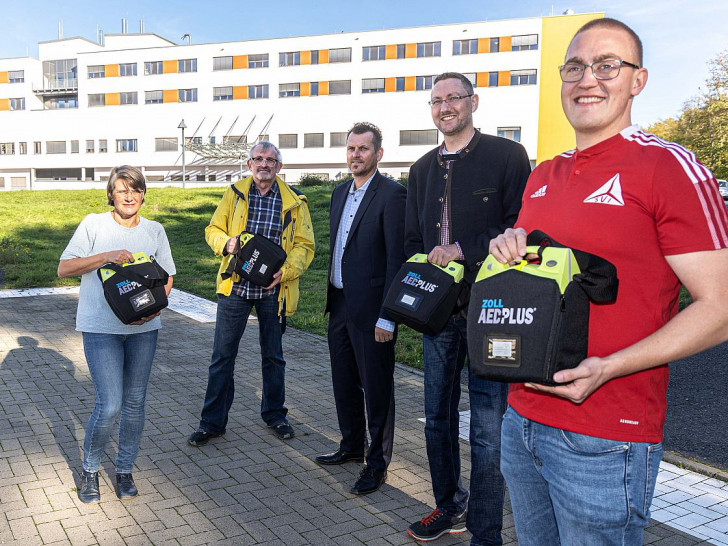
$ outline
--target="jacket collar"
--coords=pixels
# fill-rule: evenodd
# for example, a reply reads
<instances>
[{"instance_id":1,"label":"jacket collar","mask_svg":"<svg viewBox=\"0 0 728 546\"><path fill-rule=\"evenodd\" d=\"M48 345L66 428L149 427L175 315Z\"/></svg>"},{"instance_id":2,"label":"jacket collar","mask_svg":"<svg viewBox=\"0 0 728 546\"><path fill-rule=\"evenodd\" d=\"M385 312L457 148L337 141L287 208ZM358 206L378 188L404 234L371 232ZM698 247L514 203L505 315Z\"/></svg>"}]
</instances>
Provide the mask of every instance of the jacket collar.
<instances>
[{"instance_id":1,"label":"jacket collar","mask_svg":"<svg viewBox=\"0 0 728 546\"><path fill-rule=\"evenodd\" d=\"M468 144L456 154L448 154L452 160L454 158L451 156L457 156L457 159L463 159L470 154L477 145L481 137L481 133L476 129L472 138ZM438 150L437 157L438 163L441 167L445 168L447 159L444 158L442 151L444 148L444 143Z\"/></svg>"}]
</instances>

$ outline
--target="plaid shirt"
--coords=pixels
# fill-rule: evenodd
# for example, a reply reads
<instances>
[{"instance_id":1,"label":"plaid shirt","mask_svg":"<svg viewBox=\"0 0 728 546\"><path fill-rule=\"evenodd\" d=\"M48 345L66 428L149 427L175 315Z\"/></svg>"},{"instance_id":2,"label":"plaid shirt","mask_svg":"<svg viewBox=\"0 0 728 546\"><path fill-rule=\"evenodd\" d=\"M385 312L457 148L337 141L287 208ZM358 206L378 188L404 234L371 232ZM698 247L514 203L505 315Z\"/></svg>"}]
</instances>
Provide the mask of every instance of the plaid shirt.
<instances>
[{"instance_id":1,"label":"plaid shirt","mask_svg":"<svg viewBox=\"0 0 728 546\"><path fill-rule=\"evenodd\" d=\"M270 189L265 195L261 195L254 183L251 185L248 197L248 214L246 228L247 232L261 235L280 245L282 230L282 201L277 183L274 182ZM260 299L274 294L278 291L278 286L266 291L263 287L241 280L233 284L232 293L246 299Z\"/></svg>"}]
</instances>

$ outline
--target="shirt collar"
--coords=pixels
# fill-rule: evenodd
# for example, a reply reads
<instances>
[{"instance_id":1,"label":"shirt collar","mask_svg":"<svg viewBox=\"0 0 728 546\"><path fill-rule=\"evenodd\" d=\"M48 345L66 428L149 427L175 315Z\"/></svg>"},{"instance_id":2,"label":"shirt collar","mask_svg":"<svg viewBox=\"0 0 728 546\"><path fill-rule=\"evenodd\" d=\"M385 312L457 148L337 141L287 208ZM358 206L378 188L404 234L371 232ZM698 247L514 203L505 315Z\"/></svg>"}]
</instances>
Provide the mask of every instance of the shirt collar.
<instances>
[{"instance_id":1,"label":"shirt collar","mask_svg":"<svg viewBox=\"0 0 728 546\"><path fill-rule=\"evenodd\" d=\"M445 148L444 140L438 150L438 161L441 166L445 167L444 162L456 159L463 159L475 148L482 134L476 129L469 143L460 150L454 153L444 154Z\"/></svg>"},{"instance_id":2,"label":"shirt collar","mask_svg":"<svg viewBox=\"0 0 728 546\"><path fill-rule=\"evenodd\" d=\"M269 191L264 195L261 194L256 185L254 180L251 185L251 191L254 191L257 195L261 197L266 197L268 196L275 197L279 192L278 184L276 179L273 183Z\"/></svg>"},{"instance_id":3,"label":"shirt collar","mask_svg":"<svg viewBox=\"0 0 728 546\"><path fill-rule=\"evenodd\" d=\"M370 184L377 172L377 170L374 171L374 172L367 180L359 189L356 189L353 181L353 179L349 189L349 194L353 194L358 191L365 192L368 188Z\"/></svg>"}]
</instances>

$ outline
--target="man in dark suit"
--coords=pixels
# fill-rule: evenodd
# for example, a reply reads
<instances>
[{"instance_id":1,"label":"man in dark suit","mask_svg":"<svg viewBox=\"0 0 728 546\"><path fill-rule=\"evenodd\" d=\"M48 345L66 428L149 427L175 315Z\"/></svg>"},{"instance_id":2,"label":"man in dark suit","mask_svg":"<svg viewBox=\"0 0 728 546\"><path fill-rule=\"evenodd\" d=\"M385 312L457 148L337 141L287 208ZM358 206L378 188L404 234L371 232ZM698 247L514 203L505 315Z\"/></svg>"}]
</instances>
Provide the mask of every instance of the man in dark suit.
<instances>
[{"instance_id":1,"label":"man in dark suit","mask_svg":"<svg viewBox=\"0 0 728 546\"><path fill-rule=\"evenodd\" d=\"M381 308L391 282L404 260L403 244L406 191L404 187L380 174L376 167L383 154L381 130L371 123L356 123L347 135L347 163L354 180L339 185L333 190L330 212L330 254L326 310L329 314L328 340L331 360L333 388L342 439L338 451L316 457L316 462L326 465L365 460L366 428L368 422L370 441L366 457L366 464L351 491L355 494L366 494L377 490L386 479L388 465L391 459L394 433L394 396L393 379L396 329Z\"/></svg>"}]
</instances>

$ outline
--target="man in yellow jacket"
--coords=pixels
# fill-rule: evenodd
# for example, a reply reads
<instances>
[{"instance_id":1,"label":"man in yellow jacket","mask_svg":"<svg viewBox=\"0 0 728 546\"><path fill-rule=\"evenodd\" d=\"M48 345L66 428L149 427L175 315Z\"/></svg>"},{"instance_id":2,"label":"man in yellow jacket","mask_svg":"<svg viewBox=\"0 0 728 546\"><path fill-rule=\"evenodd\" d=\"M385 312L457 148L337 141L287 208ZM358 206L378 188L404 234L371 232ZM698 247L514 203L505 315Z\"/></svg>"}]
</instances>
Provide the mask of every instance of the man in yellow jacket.
<instances>
[{"instance_id":1,"label":"man in yellow jacket","mask_svg":"<svg viewBox=\"0 0 728 546\"><path fill-rule=\"evenodd\" d=\"M210 439L224 434L234 396L234 366L239 346L251 309L255 307L259 324L263 382L261 406L261 417L280 439L291 439L295 432L288 422L285 401L285 363L282 352L282 320L296 312L299 296L298 280L312 262L315 245L311 219L306 198L286 184L277 174L282 166L281 153L271 142L257 143L250 151L250 158L247 163L252 175L234 184L226 190L205 232L206 241L217 256L223 256L217 278L218 301L215 334L206 395L198 428L188 439L189 445L204 446ZM235 273L230 276L224 275L240 244L239 236L243 231L264 236L282 247L288 256L269 286L262 287L243 279Z\"/></svg>"}]
</instances>

